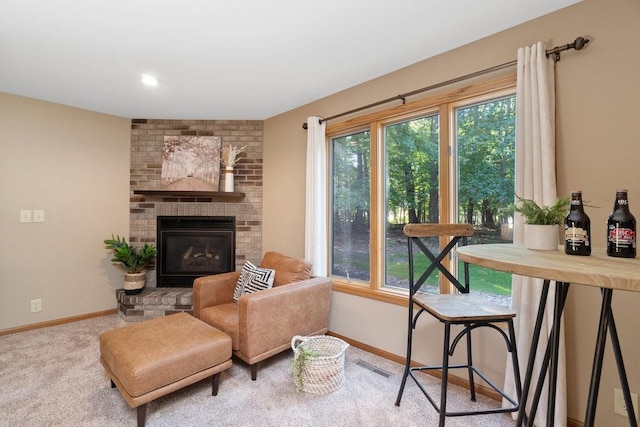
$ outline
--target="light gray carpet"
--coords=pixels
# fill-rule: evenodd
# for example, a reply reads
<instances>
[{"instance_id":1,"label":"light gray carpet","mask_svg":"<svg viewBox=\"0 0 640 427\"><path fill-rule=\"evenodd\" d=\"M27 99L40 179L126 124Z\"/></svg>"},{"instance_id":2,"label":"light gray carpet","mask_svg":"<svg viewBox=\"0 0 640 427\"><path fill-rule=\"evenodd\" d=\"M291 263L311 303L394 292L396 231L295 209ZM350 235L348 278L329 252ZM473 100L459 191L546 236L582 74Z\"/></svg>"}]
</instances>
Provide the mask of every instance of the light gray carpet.
<instances>
[{"instance_id":1,"label":"light gray carpet","mask_svg":"<svg viewBox=\"0 0 640 427\"><path fill-rule=\"evenodd\" d=\"M314 395L296 391L290 371L292 352L287 351L261 364L257 381L250 381L249 367L239 361L222 374L218 396L211 396L211 380L200 382L148 404L147 426L346 426L437 426L437 414L412 381L408 381L400 408L394 405L403 369L401 365L350 346L346 353L345 385L333 393L325 395ZM99 362L98 336L101 332L127 324L115 314L93 319L0 337L0 426L136 426L136 412L127 405L117 390L110 387L108 378ZM446 426L514 426L510 415L500 414L447 419ZM450 405L457 409L474 403L468 401L468 392L452 385L450 392ZM382 375L364 367L362 361L389 375ZM478 403L497 406L497 402L481 397ZM428 376L428 383L436 391L439 381Z\"/></svg>"}]
</instances>

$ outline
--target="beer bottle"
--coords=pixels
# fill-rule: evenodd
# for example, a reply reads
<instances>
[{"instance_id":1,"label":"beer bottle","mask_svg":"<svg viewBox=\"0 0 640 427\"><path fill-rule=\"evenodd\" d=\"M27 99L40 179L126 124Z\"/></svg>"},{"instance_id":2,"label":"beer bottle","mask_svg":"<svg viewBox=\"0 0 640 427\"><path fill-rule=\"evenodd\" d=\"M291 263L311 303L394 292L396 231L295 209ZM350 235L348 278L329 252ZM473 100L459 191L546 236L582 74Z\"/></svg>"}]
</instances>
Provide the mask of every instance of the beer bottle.
<instances>
[{"instance_id":1,"label":"beer bottle","mask_svg":"<svg viewBox=\"0 0 640 427\"><path fill-rule=\"evenodd\" d=\"M590 225L590 219L584 211L581 191L571 191L571 199L570 210L564 221L565 253L571 255L578 255L587 256L591 254Z\"/></svg>"},{"instance_id":2,"label":"beer bottle","mask_svg":"<svg viewBox=\"0 0 640 427\"><path fill-rule=\"evenodd\" d=\"M628 204L627 190L617 190L613 211L608 219L607 250L607 255L615 257L636 258L636 222L635 218L630 212Z\"/></svg>"}]
</instances>

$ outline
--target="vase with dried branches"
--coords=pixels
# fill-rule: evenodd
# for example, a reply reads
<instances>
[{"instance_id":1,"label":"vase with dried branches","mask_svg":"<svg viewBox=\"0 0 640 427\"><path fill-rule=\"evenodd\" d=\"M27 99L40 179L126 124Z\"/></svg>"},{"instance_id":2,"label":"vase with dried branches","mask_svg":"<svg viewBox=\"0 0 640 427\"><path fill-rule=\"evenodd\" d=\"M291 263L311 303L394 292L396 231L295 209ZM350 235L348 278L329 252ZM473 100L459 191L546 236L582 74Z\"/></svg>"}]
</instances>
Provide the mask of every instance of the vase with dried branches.
<instances>
[{"instance_id":1,"label":"vase with dried branches","mask_svg":"<svg viewBox=\"0 0 640 427\"><path fill-rule=\"evenodd\" d=\"M224 188L225 192L234 192L234 167L239 160L239 155L246 150L246 146L239 147L228 143L223 146L222 151L222 161L225 168L225 186Z\"/></svg>"}]
</instances>

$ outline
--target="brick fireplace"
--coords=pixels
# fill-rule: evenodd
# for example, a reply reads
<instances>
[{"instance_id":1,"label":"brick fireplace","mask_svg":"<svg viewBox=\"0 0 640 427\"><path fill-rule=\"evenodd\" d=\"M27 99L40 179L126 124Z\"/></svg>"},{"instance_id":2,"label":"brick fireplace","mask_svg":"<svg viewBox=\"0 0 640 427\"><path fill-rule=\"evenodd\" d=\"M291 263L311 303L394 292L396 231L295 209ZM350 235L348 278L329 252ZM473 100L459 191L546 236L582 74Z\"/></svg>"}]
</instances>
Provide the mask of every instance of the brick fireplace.
<instances>
[{"instance_id":1,"label":"brick fireplace","mask_svg":"<svg viewBox=\"0 0 640 427\"><path fill-rule=\"evenodd\" d=\"M129 234L131 242L145 242L157 244L157 217L175 216L230 217L235 218L235 268L241 267L247 259L259 263L262 256L262 148L263 122L246 120L175 120L133 119L131 125L130 215L130 227ZM225 197L224 193L215 195L191 195L176 193L158 195L134 194L136 190L159 190L161 185L161 174L164 137L173 135L216 136L222 137L222 145L229 143L247 147L235 169L235 191L245 195L241 197ZM156 288L156 276L155 265L147 273L147 288ZM224 189L224 176L220 177L220 188Z\"/></svg>"},{"instance_id":2,"label":"brick fireplace","mask_svg":"<svg viewBox=\"0 0 640 427\"><path fill-rule=\"evenodd\" d=\"M228 272L235 270L235 218L231 216L157 216L157 244L158 254L156 260L156 287L192 287L194 281L197 277Z\"/></svg>"}]
</instances>

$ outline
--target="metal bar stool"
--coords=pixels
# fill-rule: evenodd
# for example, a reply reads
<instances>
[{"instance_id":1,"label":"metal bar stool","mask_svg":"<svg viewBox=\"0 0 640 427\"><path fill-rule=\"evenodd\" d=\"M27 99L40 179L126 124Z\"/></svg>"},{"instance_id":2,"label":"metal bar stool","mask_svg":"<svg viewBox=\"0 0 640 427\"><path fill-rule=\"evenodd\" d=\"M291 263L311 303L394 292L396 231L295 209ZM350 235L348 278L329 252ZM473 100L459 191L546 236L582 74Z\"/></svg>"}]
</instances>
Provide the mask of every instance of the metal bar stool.
<instances>
[{"instance_id":1,"label":"metal bar stool","mask_svg":"<svg viewBox=\"0 0 640 427\"><path fill-rule=\"evenodd\" d=\"M518 411L522 391L513 322L516 313L510 309L469 293L469 271L468 264L464 262L464 284L459 281L442 262L446 259L459 242L466 245L468 237L473 236L474 230L472 224L406 224L403 230L408 242L409 268L408 333L406 365L395 405L399 407L408 375L412 378L439 414L439 426L444 426L446 417L512 412ZM501 334L512 357L516 390L516 397L509 396L473 366L471 335L472 330L486 326ZM481 378L494 390L510 402L511 406L504 408L490 408L468 411L451 412L447 410L447 395L448 375L450 369L467 369L468 375L471 401L476 401L474 374ZM443 365L437 366L411 366L411 356L413 341L413 331L420 316L425 310L444 325ZM429 276L437 270L448 280L460 293L431 295L419 292ZM440 370L442 375L439 405L426 389L414 372ZM467 354L467 363L450 365L448 360L453 354L458 343L464 337L466 338ZM434 254L427 246L426 239L431 237L445 237L450 239L445 247L440 253ZM426 256L428 264L426 269L416 281L414 275L414 265L420 256ZM463 325L462 330L451 340L451 325ZM499 326L495 324L506 323L508 327L508 334ZM414 316L414 305L420 308ZM414 245L421 250L414 253Z\"/></svg>"}]
</instances>

